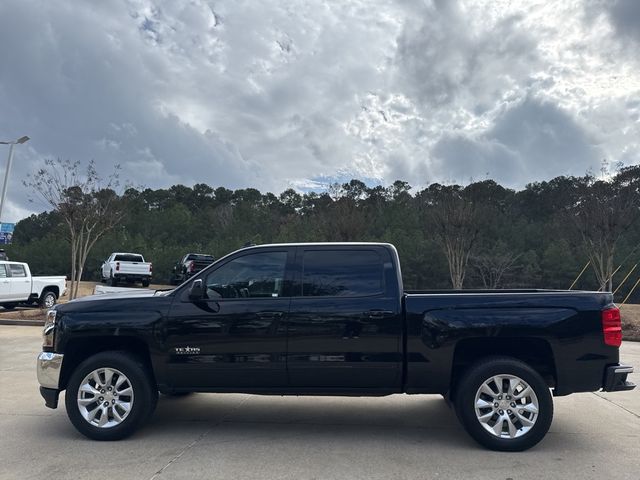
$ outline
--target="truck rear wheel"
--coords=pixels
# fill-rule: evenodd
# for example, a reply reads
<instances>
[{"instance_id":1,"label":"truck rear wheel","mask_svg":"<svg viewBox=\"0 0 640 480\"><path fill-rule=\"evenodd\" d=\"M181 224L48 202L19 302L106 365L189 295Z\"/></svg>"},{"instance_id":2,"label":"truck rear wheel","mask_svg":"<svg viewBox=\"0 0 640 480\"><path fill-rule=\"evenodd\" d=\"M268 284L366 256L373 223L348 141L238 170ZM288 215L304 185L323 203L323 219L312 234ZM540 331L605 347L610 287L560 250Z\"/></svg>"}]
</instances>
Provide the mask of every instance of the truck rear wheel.
<instances>
[{"instance_id":1,"label":"truck rear wheel","mask_svg":"<svg viewBox=\"0 0 640 480\"><path fill-rule=\"evenodd\" d=\"M86 437L96 440L118 440L129 436L151 416L157 403L158 395L156 387L152 386L150 371L135 357L124 352L109 351L99 353L87 359L76 368L68 382L65 398L65 403L67 414L75 428Z\"/></svg>"},{"instance_id":2,"label":"truck rear wheel","mask_svg":"<svg viewBox=\"0 0 640 480\"><path fill-rule=\"evenodd\" d=\"M467 371L458 383L455 399L456 413L465 429L478 443L492 450L505 451L523 451L536 445L547 434L553 417L553 402L549 389L544 380L536 371L523 362L510 357L493 357L484 360Z\"/></svg>"},{"instance_id":3,"label":"truck rear wheel","mask_svg":"<svg viewBox=\"0 0 640 480\"><path fill-rule=\"evenodd\" d=\"M117 286L118 282L117 278L113 275L113 273L112 271L109 280L109 282L110 286L114 286L113 287Z\"/></svg>"},{"instance_id":4,"label":"truck rear wheel","mask_svg":"<svg viewBox=\"0 0 640 480\"><path fill-rule=\"evenodd\" d=\"M141 283L142 283L142 286L146 288L147 287L149 286L150 282L148 279L143 279Z\"/></svg>"},{"instance_id":5,"label":"truck rear wheel","mask_svg":"<svg viewBox=\"0 0 640 480\"><path fill-rule=\"evenodd\" d=\"M38 303L41 308L47 308L47 309L51 308L55 305L57 298L56 294L54 292L50 291L45 291L42 296L39 300Z\"/></svg>"}]
</instances>

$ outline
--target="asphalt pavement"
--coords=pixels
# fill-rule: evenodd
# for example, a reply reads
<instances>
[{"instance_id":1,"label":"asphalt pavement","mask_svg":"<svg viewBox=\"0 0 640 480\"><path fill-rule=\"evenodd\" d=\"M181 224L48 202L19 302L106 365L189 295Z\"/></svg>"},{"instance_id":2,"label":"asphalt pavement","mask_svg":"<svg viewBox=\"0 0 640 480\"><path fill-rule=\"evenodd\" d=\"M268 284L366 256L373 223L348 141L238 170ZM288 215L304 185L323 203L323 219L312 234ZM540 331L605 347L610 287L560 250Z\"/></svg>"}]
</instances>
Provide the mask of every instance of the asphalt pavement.
<instances>
[{"instance_id":1,"label":"asphalt pavement","mask_svg":"<svg viewBox=\"0 0 640 480\"><path fill-rule=\"evenodd\" d=\"M158 408L149 424L131 438L117 442L96 442L83 438L69 423L63 405L56 410L47 409L39 394L35 373L35 357L40 350L41 328L25 326L0 326L0 479L214 479L484 479L497 480L540 479L640 479L640 390L617 393L583 393L555 399L555 417L549 433L539 445L522 454L485 451L467 436L441 397L397 395L379 398L303 397L271 397L236 394L196 394L182 398L160 397ZM622 345L622 359L640 369L640 343L629 342ZM630 380L640 384L640 374L635 373Z\"/></svg>"}]
</instances>

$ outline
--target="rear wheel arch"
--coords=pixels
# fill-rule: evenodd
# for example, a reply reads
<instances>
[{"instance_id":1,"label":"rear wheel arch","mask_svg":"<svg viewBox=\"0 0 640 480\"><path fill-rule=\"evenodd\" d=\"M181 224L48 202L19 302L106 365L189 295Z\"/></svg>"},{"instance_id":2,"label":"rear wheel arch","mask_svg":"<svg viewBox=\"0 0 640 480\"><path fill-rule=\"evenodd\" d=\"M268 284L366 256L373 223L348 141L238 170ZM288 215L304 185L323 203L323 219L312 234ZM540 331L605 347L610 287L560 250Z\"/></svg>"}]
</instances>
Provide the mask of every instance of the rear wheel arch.
<instances>
[{"instance_id":1,"label":"rear wheel arch","mask_svg":"<svg viewBox=\"0 0 640 480\"><path fill-rule=\"evenodd\" d=\"M535 370L545 381L550 388L556 387L557 381L556 363L552 348L548 341L539 338L525 337L478 337L459 341L456 345L452 362L450 387L448 394L455 399L456 385L464 374L476 364L491 357L509 357L523 362Z\"/></svg>"},{"instance_id":2,"label":"rear wheel arch","mask_svg":"<svg viewBox=\"0 0 640 480\"><path fill-rule=\"evenodd\" d=\"M46 292L51 292L55 294L57 299L60 295L60 290L58 286L52 285L44 288L42 292L42 295L43 297Z\"/></svg>"}]
</instances>

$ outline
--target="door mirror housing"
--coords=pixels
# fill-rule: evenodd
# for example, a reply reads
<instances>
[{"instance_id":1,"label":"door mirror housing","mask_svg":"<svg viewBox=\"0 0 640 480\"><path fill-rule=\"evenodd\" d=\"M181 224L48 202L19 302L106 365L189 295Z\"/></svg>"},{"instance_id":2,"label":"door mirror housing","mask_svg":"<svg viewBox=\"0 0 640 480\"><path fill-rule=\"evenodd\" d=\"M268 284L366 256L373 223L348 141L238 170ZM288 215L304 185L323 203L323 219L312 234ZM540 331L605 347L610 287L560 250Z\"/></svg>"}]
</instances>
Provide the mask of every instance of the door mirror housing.
<instances>
[{"instance_id":1,"label":"door mirror housing","mask_svg":"<svg viewBox=\"0 0 640 480\"><path fill-rule=\"evenodd\" d=\"M188 294L189 299L193 301L202 300L204 297L204 288L202 279L198 279L191 283L189 290L189 296Z\"/></svg>"}]
</instances>

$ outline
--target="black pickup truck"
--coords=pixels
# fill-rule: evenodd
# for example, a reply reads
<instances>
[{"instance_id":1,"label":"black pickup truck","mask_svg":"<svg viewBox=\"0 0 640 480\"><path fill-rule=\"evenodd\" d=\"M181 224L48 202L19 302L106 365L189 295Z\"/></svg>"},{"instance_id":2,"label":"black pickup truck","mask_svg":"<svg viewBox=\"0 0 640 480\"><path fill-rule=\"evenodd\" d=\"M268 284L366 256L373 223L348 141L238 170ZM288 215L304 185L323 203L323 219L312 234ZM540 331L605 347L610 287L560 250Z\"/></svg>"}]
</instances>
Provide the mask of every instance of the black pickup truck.
<instances>
[{"instance_id":1,"label":"black pickup truck","mask_svg":"<svg viewBox=\"0 0 640 480\"><path fill-rule=\"evenodd\" d=\"M169 280L170 284L174 285L178 285L191 277L195 275L215 261L214 255L192 253L188 253L181 258L174 266L172 270L172 274Z\"/></svg>"},{"instance_id":2,"label":"black pickup truck","mask_svg":"<svg viewBox=\"0 0 640 480\"><path fill-rule=\"evenodd\" d=\"M96 440L115 440L129 435L153 414L159 391L168 395L195 392L241 392L254 394L378 396L392 394L440 394L450 401L466 431L479 443L491 449L513 451L527 449L541 440L551 425L553 410L552 395L561 396L575 392L632 390L635 386L626 380L633 367L619 364L621 333L620 313L610 293L538 290L462 291L404 291L397 252L392 245L375 243L273 244L246 248L225 256L174 290L134 295L101 295L75 300L49 310L43 334L45 344L36 364L41 393L48 407L57 408L59 392L66 389L65 402L69 419L82 434Z\"/></svg>"}]
</instances>

